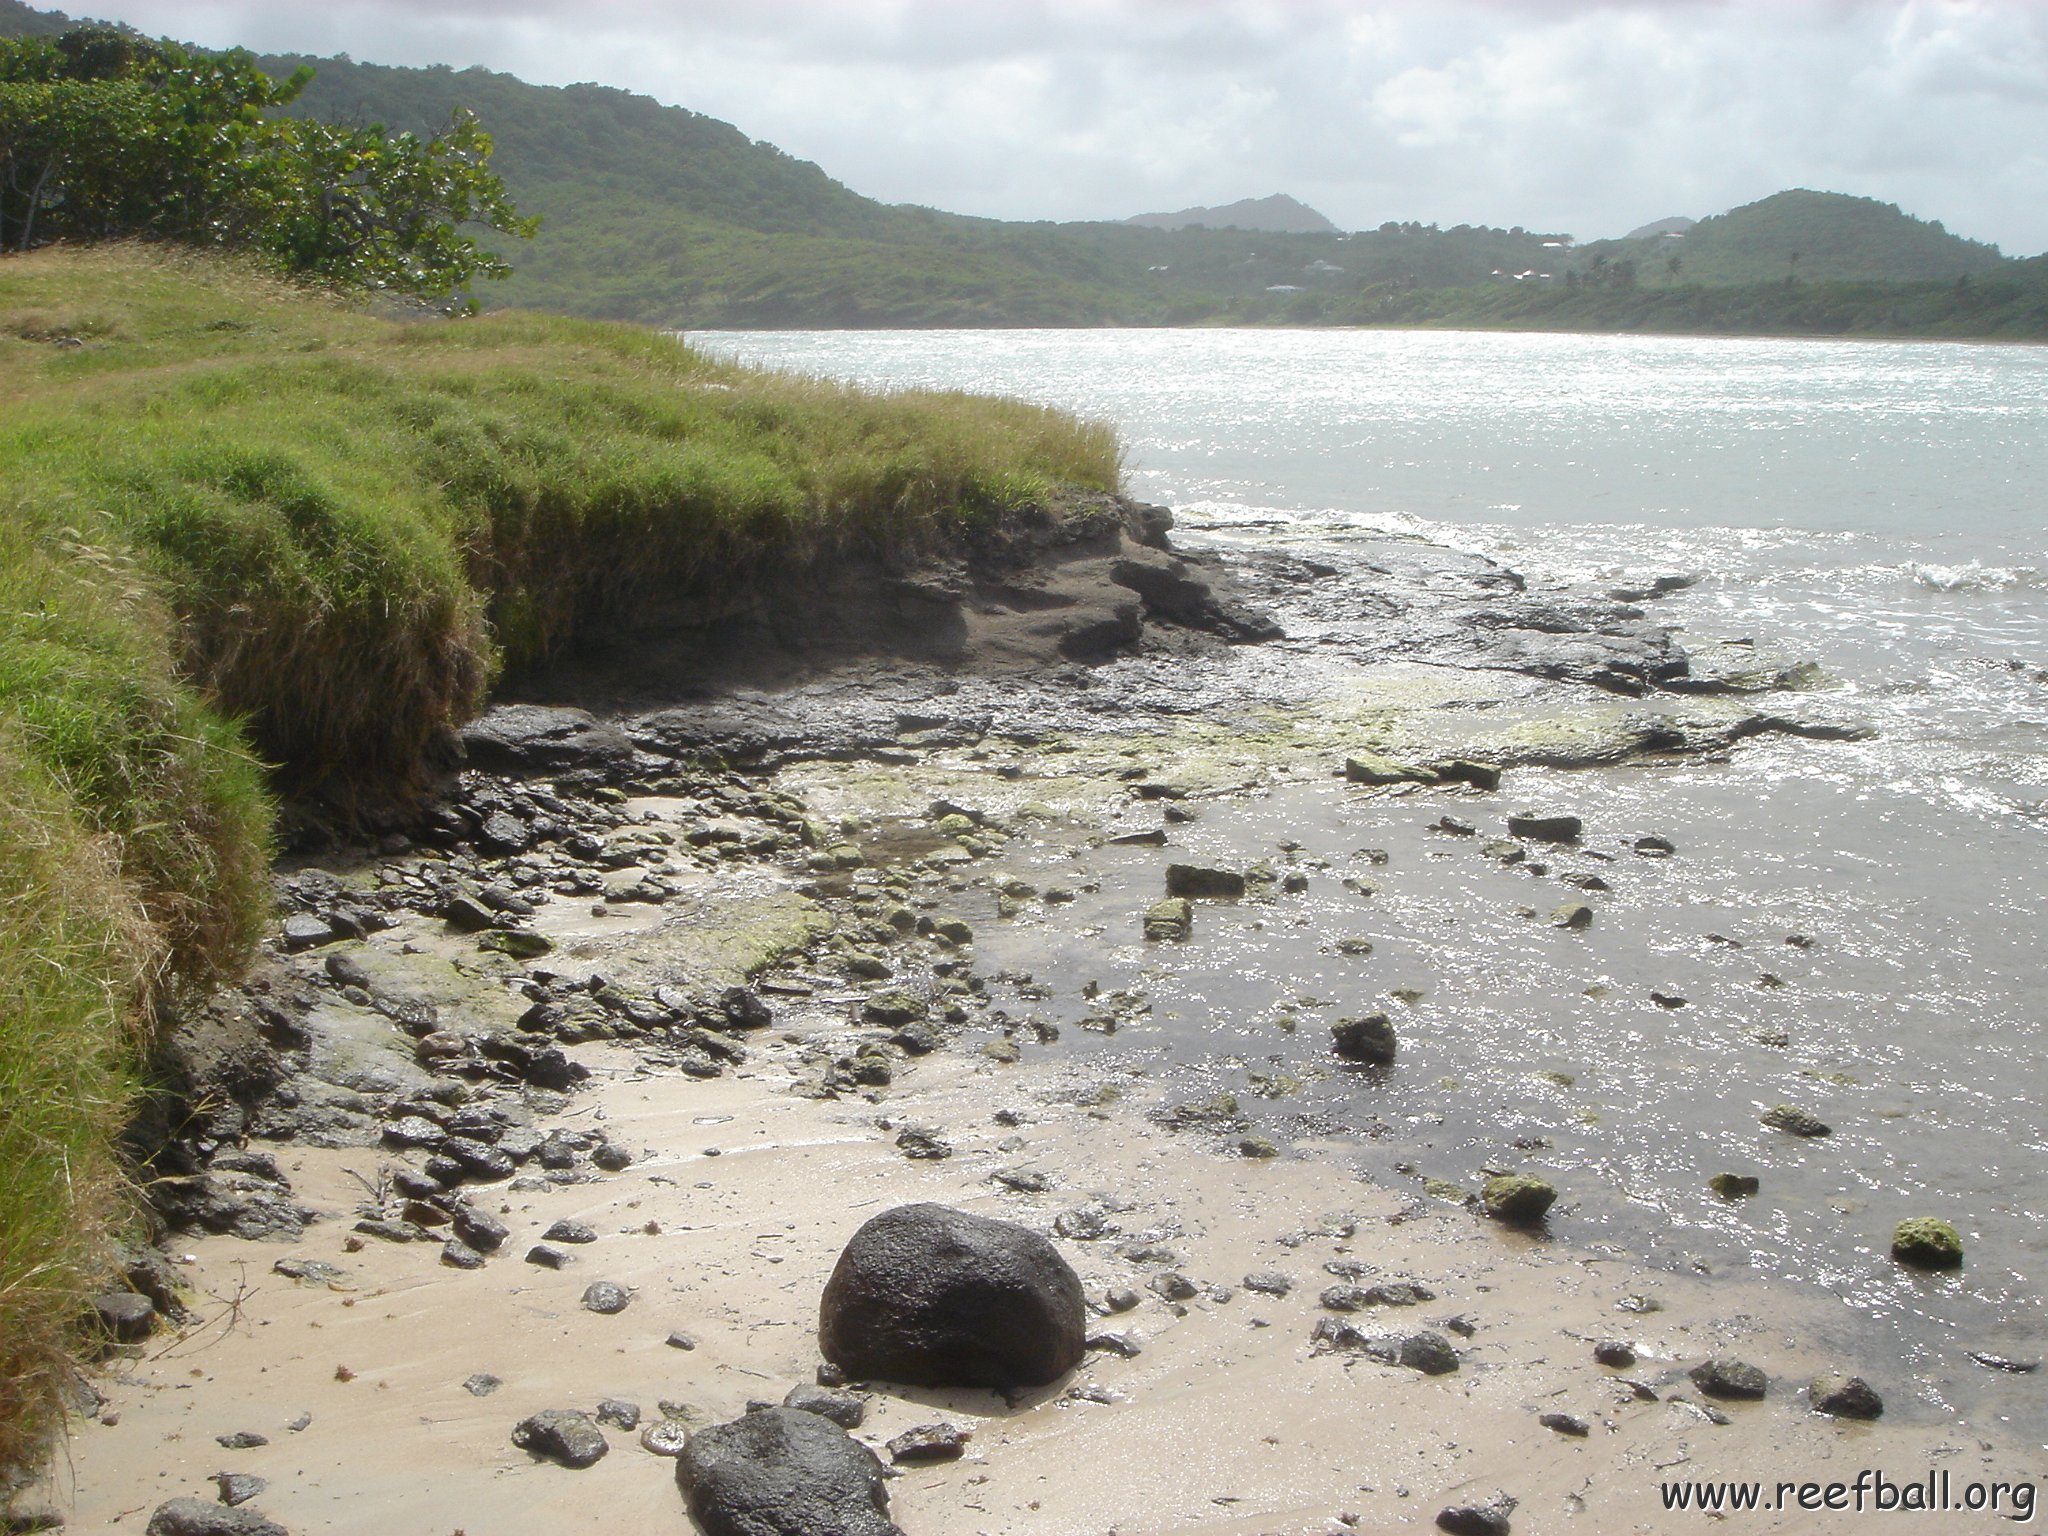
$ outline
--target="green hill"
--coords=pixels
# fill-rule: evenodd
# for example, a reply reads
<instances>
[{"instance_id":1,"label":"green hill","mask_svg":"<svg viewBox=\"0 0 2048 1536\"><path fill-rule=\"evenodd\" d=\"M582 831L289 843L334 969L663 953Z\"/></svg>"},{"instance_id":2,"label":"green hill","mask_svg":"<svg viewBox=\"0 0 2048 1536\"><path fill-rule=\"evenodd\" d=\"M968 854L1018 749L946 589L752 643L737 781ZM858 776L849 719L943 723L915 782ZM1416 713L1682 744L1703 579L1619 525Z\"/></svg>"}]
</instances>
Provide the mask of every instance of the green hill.
<instances>
[{"instance_id":1,"label":"green hill","mask_svg":"<svg viewBox=\"0 0 2048 1536\"><path fill-rule=\"evenodd\" d=\"M1995 247L1949 234L1938 221L1917 220L1894 205L1837 193L1792 189L1699 221L1677 239L1663 233L1589 244L1576 253L1580 269L1602 255L1610 262L1634 260L1644 278L1722 286L1793 280L1815 282L1935 282L1992 275L2011 265Z\"/></svg>"},{"instance_id":2,"label":"green hill","mask_svg":"<svg viewBox=\"0 0 2048 1536\"><path fill-rule=\"evenodd\" d=\"M606 86L539 87L486 69L404 68L284 55L260 61L277 76L309 63L318 74L293 110L333 120L431 132L459 105L476 111L497 142L496 165L521 210L542 216L540 235L507 254L515 275L479 295L486 303L678 327L1029 326L1196 324L1436 324L2034 336L2048 334L2048 319L2036 320L2031 272L1984 246L1866 198L1794 190L1696 223L1679 239L1660 234L1583 245L1532 230L1390 222L1360 233L1001 221L880 203L723 121ZM1780 293L1742 299L1737 292L1785 285L1872 284L1882 291L1790 302ZM0 0L0 32L57 29L63 22L14 0ZM2004 300L1947 291L1958 278L1989 284ZM1640 295L1669 289L1650 316ZM1679 303L1678 290L1710 296Z\"/></svg>"}]
</instances>

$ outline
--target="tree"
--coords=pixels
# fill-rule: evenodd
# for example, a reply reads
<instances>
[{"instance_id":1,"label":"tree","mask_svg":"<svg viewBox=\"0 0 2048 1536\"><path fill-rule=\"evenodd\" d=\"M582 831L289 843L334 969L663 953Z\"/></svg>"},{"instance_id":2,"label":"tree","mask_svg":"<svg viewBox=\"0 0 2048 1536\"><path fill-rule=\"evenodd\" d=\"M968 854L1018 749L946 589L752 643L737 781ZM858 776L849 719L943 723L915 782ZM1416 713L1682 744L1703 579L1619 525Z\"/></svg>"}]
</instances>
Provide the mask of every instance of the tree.
<instances>
[{"instance_id":1,"label":"tree","mask_svg":"<svg viewBox=\"0 0 2048 1536\"><path fill-rule=\"evenodd\" d=\"M106 28L81 28L58 37L0 41L0 254L59 239L147 238L256 249L290 272L474 308L463 289L476 277L501 277L510 269L462 229L481 225L524 238L538 222L520 217L489 167L491 140L471 114L458 111L447 130L430 137L387 134L379 124L353 128L277 116L314 76L310 67L274 82L243 49L212 55Z\"/></svg>"}]
</instances>

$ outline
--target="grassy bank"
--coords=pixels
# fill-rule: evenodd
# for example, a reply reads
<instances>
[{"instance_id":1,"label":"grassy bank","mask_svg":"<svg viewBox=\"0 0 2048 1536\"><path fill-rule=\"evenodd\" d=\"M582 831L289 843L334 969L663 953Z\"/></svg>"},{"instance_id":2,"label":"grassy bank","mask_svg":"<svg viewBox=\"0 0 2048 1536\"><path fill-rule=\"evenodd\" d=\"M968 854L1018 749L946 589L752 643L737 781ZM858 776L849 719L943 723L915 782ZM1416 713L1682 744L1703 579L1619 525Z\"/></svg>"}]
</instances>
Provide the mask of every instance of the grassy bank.
<instances>
[{"instance_id":1,"label":"grassy bank","mask_svg":"<svg viewBox=\"0 0 2048 1536\"><path fill-rule=\"evenodd\" d=\"M19 1454L50 1405L51 1367L70 1343L115 1183L106 1137L122 1115L155 1001L236 971L265 921L271 788L348 794L406 783L435 736L474 712L500 670L544 657L592 619L654 593L716 592L762 567L860 549L910 550L1064 484L1113 488L1118 450L1109 430L1025 405L944 394L872 394L708 360L653 332L512 313L466 322L394 321L282 286L240 266L133 250L34 253L0 263L0 1151L12 1171L0 1208L0 1464Z\"/></svg>"}]
</instances>

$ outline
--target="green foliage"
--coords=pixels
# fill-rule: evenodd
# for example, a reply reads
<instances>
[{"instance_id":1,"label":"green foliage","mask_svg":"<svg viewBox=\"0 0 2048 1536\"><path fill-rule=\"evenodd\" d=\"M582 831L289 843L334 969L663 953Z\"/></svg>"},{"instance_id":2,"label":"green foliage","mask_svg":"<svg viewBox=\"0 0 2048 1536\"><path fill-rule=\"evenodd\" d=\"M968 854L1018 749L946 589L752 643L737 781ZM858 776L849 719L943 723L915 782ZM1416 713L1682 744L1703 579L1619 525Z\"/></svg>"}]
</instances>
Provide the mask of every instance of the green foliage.
<instances>
[{"instance_id":1,"label":"green foliage","mask_svg":"<svg viewBox=\"0 0 2048 1536\"><path fill-rule=\"evenodd\" d=\"M241 49L212 55L110 29L90 28L0 43L0 251L27 249L39 243L139 237L255 249L294 274L430 300L445 300L477 278L502 277L509 269L462 230L475 225L529 237L536 222L519 217L490 168L491 142L472 115L455 111L444 129L428 136L276 117L313 76L304 67L275 82Z\"/></svg>"},{"instance_id":2,"label":"green foliage","mask_svg":"<svg viewBox=\"0 0 2048 1536\"><path fill-rule=\"evenodd\" d=\"M1938 222L1918 220L1893 205L1841 194L1794 189L1698 222L1680 238L1660 236L1638 241L1604 241L1582 247L1576 256L1581 272L1597 261L1639 260L1647 277L1710 286L1746 286L1774 282L1914 283L1994 276L2011 266L1994 247L1951 235ZM1682 261L1678 273L1669 272L1668 259L1675 255Z\"/></svg>"}]
</instances>

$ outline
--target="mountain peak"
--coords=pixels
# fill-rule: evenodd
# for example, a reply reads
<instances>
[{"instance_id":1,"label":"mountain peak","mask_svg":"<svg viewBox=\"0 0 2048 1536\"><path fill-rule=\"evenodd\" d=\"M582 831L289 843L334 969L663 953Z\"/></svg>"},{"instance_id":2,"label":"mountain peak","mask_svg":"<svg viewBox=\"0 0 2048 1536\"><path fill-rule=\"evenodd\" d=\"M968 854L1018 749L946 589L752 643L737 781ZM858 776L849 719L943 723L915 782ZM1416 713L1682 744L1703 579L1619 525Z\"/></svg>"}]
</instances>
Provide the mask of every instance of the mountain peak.
<instances>
[{"instance_id":1,"label":"mountain peak","mask_svg":"<svg viewBox=\"0 0 2048 1536\"><path fill-rule=\"evenodd\" d=\"M1262 198L1246 199L1214 207L1193 207L1177 211L1141 214L1122 221L1129 225L1170 230L1192 227L1229 228L1278 233L1338 233L1338 227L1326 217L1289 195L1278 193Z\"/></svg>"}]
</instances>

